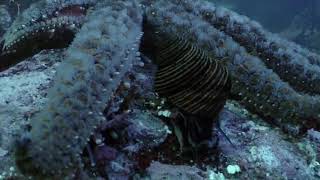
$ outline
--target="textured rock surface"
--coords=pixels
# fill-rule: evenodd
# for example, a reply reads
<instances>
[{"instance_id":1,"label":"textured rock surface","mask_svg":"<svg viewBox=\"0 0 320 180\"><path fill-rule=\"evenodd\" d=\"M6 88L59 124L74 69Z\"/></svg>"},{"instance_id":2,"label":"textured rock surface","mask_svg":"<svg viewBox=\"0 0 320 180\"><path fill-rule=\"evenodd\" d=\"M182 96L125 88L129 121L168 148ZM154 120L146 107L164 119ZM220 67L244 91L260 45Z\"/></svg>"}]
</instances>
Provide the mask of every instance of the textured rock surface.
<instances>
[{"instance_id":1,"label":"textured rock surface","mask_svg":"<svg viewBox=\"0 0 320 180\"><path fill-rule=\"evenodd\" d=\"M1 153L0 158L1 163L0 166L0 179L9 176L14 177L19 174L16 170L17 169L14 160L14 147L13 145L15 140L30 123L29 121L32 114L38 111L47 101L46 95L48 89L52 84L52 80L56 72L56 68L64 56L62 52L57 52L45 51L23 62L11 69L0 73L0 97L1 95L0 104L1 109L0 118L0 149Z\"/></svg>"},{"instance_id":2,"label":"textured rock surface","mask_svg":"<svg viewBox=\"0 0 320 180\"><path fill-rule=\"evenodd\" d=\"M149 178L153 180L170 179L176 179L195 180L203 180L208 178L208 177L205 172L204 172L196 167L187 166L183 165L176 165L178 166L162 164L158 162L153 162L147 170L148 175L149 173Z\"/></svg>"},{"instance_id":3,"label":"textured rock surface","mask_svg":"<svg viewBox=\"0 0 320 180\"><path fill-rule=\"evenodd\" d=\"M319 166L317 165L320 159L315 155L319 153L316 146L311 144L310 139L304 138L296 139L282 133L280 129L270 126L258 118L249 114L247 116L245 111L238 106L233 104L229 104L226 106L228 110L224 111L221 116L222 120L222 127L228 136L236 146L238 148L230 148L228 142L220 144L222 154L227 158L229 163L235 163L241 167L241 173L231 177L238 177L242 179L253 178L259 177L263 179L276 178L286 178L290 179L294 178L301 179L314 179L318 178Z\"/></svg>"},{"instance_id":4,"label":"textured rock surface","mask_svg":"<svg viewBox=\"0 0 320 180\"><path fill-rule=\"evenodd\" d=\"M318 147L308 138L295 139L283 134L280 129L270 126L255 116L248 113L237 104L231 102L226 105L225 109L220 116L222 128L235 146L231 146L229 142L221 134L219 147L220 153L217 155L212 155L219 159L215 164L202 164L202 168L192 166L165 164L157 162L153 162L147 170L147 175L143 177L146 179L154 179L171 178L175 176L199 179L290 179L319 179L319 167L320 169ZM228 172L228 168L232 166L238 166L242 171L234 173ZM309 132L313 134L319 132Z\"/></svg>"}]
</instances>

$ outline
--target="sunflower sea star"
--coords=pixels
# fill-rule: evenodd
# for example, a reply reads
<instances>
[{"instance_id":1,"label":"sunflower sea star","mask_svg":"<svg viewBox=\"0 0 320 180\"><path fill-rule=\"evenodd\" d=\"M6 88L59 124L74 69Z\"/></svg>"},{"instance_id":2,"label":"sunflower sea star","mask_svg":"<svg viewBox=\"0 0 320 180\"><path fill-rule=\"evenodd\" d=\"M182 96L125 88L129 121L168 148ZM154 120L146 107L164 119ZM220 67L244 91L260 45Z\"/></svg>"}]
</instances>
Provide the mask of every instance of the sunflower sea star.
<instances>
[{"instance_id":1,"label":"sunflower sea star","mask_svg":"<svg viewBox=\"0 0 320 180\"><path fill-rule=\"evenodd\" d=\"M93 13L88 16L88 22L82 27L77 36L73 41L67 53L67 57L62 66L65 68L58 70L54 85L48 95L49 101L46 107L31 120L32 130L30 136L31 142L26 142L18 149L21 153L17 155L17 162L23 172L30 173L38 173L44 175L61 175L69 169L74 169L81 166L80 155L94 129L106 119L102 113L105 107L105 103L110 99L125 73L137 58L137 52L142 34L141 27L142 19L136 3L128 1L121 1L115 2L112 1L96 5L104 8L97 8ZM67 141L67 144L61 143L61 139Z\"/></svg>"},{"instance_id":2,"label":"sunflower sea star","mask_svg":"<svg viewBox=\"0 0 320 180\"><path fill-rule=\"evenodd\" d=\"M274 120L284 127L287 123L320 129L320 85L320 56L300 47L294 43L288 42L262 29L260 25L231 11L217 7L211 3L198 0L121 0L117 1L105 0L99 3L95 0L43 0L33 5L20 16L5 35L1 43L3 47L0 58L0 70L5 69L26 57L38 52L42 49L64 47L72 42L67 52L67 56L57 73L53 86L48 94L49 101L46 107L31 120L32 130L17 147L17 162L24 173L38 173L43 176L62 176L75 169L81 167L80 155L94 129L105 120L102 111L126 72L129 71L134 61L139 61L140 52L145 53L140 45L140 40L144 34L152 34L158 31L165 31L195 44L213 56L223 58L232 76L232 92L246 108L266 118ZM143 29L143 24L147 24L157 30ZM60 37L71 37L66 39Z\"/></svg>"}]
</instances>

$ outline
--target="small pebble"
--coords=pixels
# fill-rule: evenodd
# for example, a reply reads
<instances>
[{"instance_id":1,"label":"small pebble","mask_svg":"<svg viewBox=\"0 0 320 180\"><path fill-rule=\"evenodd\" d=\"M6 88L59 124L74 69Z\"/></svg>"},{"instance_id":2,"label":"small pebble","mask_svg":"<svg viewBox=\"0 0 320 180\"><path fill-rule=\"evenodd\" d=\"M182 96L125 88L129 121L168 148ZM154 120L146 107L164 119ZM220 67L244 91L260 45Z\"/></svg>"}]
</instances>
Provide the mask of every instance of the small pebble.
<instances>
[{"instance_id":1,"label":"small pebble","mask_svg":"<svg viewBox=\"0 0 320 180\"><path fill-rule=\"evenodd\" d=\"M14 167L10 167L10 169L9 169L11 172L15 170L15 168Z\"/></svg>"},{"instance_id":2,"label":"small pebble","mask_svg":"<svg viewBox=\"0 0 320 180\"><path fill-rule=\"evenodd\" d=\"M229 165L228 164L227 169L228 174L235 174L239 172L241 172L241 170L239 166L237 165Z\"/></svg>"},{"instance_id":3,"label":"small pebble","mask_svg":"<svg viewBox=\"0 0 320 180\"><path fill-rule=\"evenodd\" d=\"M159 111L158 114L159 116L170 117L171 116L171 112L169 110L165 110L163 111Z\"/></svg>"}]
</instances>

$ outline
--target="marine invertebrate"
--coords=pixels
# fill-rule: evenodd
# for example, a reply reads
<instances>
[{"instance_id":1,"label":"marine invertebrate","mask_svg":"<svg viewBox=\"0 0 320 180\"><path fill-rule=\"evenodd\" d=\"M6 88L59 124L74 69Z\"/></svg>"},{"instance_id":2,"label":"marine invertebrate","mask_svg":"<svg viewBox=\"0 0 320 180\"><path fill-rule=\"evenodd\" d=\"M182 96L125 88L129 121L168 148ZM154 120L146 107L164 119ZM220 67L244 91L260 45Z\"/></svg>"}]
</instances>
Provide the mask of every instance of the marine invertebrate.
<instances>
[{"instance_id":1,"label":"marine invertebrate","mask_svg":"<svg viewBox=\"0 0 320 180\"><path fill-rule=\"evenodd\" d=\"M86 1L80 0L75 1L61 0L57 0L53 1L40 1L31 5L31 6L28 10L23 12L21 16L18 16L10 28L3 37L4 37L0 43L1 52L0 55L1 61L0 70L3 70L27 57L39 52L44 49L59 48L66 47L73 40L75 32L79 29L80 25L84 22L87 11L91 7L98 1L94 0L90 0Z\"/></svg>"},{"instance_id":2,"label":"marine invertebrate","mask_svg":"<svg viewBox=\"0 0 320 180\"><path fill-rule=\"evenodd\" d=\"M238 101L251 111L258 114L267 119L271 119L283 127L288 125L319 128L320 122L320 98L318 94L312 95L306 93L310 87L304 87L304 91L299 91L279 75L276 70L266 65L264 57L260 56L249 51L236 39L219 29L223 29L223 25L212 24L216 21L206 18L205 14L211 13L213 18L217 8L212 3L205 3L203 6L201 1L192 2L187 0L185 1L170 1L170 3L161 1L143 1L143 4L146 8L146 17L149 23L156 27L160 27L174 34L184 33L186 29L191 36L184 37L195 43L200 47L214 54L214 55L225 59L232 77L232 94L236 96ZM310 53L309 62L302 70L317 69L318 56L312 56L315 54ZM303 57L309 55L307 50L300 49L291 55L293 56L297 53ZM288 68L288 77L294 77L296 73L292 72ZM312 78L304 74L303 78L306 83ZM299 47L291 42L292 46L288 46L289 50L294 51L293 47ZM286 46L287 41L279 41L279 45ZM230 16L235 18L239 16L233 12ZM314 71L315 76L319 75L320 71ZM263 45L261 41L256 41L257 45ZM289 63L299 66L299 63L295 64L293 60ZM295 72L295 67L291 69Z\"/></svg>"},{"instance_id":3,"label":"marine invertebrate","mask_svg":"<svg viewBox=\"0 0 320 180\"><path fill-rule=\"evenodd\" d=\"M278 39L274 40L275 36L262 30L261 27L243 17L229 11L217 8L213 4L200 1L182 0L139 0L133 1L125 0L113 1L105 0L101 2L80 0L72 1L55 0L51 1L40 1L24 13L4 36L0 62L0 69L4 69L43 48L54 48L54 42L62 42L61 47L66 47L76 32L76 37L69 48L67 54L67 58L58 71L53 88L49 92L47 106L31 120L32 130L25 142L20 143L18 147L17 161L22 171L33 174L37 171L42 175L49 176L53 175L62 176L81 166L80 153L94 129L104 120L102 113L104 106L112 96L115 89L121 81L124 73L129 70L132 63L141 54L138 50L142 31L142 13L149 25L162 29L175 36L187 35L182 38L207 52L211 57L224 57L232 77L232 92L246 108L264 117L274 119L283 125L287 123L320 128L320 106L319 87L314 84L318 83L320 60L319 56L288 42ZM81 8L84 2L90 2L89 6L94 6L92 12L85 17L86 8ZM301 86L297 82L290 79L291 75L311 86ZM85 23L78 34L76 26ZM279 61L279 64L269 63L267 59ZM61 39L66 34L69 40ZM141 53L148 53L142 48ZM301 65L301 61L306 64Z\"/></svg>"},{"instance_id":4,"label":"marine invertebrate","mask_svg":"<svg viewBox=\"0 0 320 180\"><path fill-rule=\"evenodd\" d=\"M166 97L178 107L192 114L202 114L207 116L216 117L216 109L221 109L221 105L223 106L223 101L228 95L228 89L230 89L230 78L228 75L228 70L219 62L206 55L206 53L184 41L180 39L176 40L169 40L169 42L165 42L164 38L161 38L163 42L159 42L160 46L159 54L160 58L156 61L160 61L159 69L156 75L155 86L155 91L161 96ZM213 104L220 104L214 107Z\"/></svg>"},{"instance_id":5,"label":"marine invertebrate","mask_svg":"<svg viewBox=\"0 0 320 180\"><path fill-rule=\"evenodd\" d=\"M155 47L154 50L155 61L158 66L158 70L155 77L155 90L160 96L165 98L182 112L184 117L176 118L172 122L175 131L180 143L181 150L185 149L189 146L196 148L201 145L205 145L206 141L210 141L212 137L212 129L206 127L214 127L213 124L219 124L216 122L219 113L223 107L230 93L231 83L227 68L217 60L209 56L207 52L202 51L202 50L186 41L184 37L177 38L170 35L164 31L159 30L158 33L153 33L148 36L148 41L152 41ZM150 46L147 44L142 44L142 46ZM145 29L145 34L149 31Z\"/></svg>"},{"instance_id":6,"label":"marine invertebrate","mask_svg":"<svg viewBox=\"0 0 320 180\"><path fill-rule=\"evenodd\" d=\"M198 4L194 6L202 12L203 19L214 27L231 37L243 47L245 48L247 52L260 58L268 68L272 69L282 80L290 84L292 88L298 91L313 94L319 94L320 88L318 85L320 81L320 74L319 57L316 59L312 59L311 53L300 48L300 51L305 51L305 53L298 53L296 52L299 47L292 43L286 41L273 34L266 31L258 24L244 17L238 15L228 10L221 8L216 8Z\"/></svg>"},{"instance_id":7,"label":"marine invertebrate","mask_svg":"<svg viewBox=\"0 0 320 180\"><path fill-rule=\"evenodd\" d=\"M2 5L0 5L0 17L1 15L0 22L0 38L5 32L7 28L9 28L11 21L12 23L12 18L9 12L8 11L6 6Z\"/></svg>"},{"instance_id":8,"label":"marine invertebrate","mask_svg":"<svg viewBox=\"0 0 320 180\"><path fill-rule=\"evenodd\" d=\"M67 175L68 170L81 167L80 154L87 143L87 140L96 127L104 121L105 119L102 113L108 101L121 81L125 72L127 72L135 59L141 33L141 16L138 10L138 6L133 2L120 1L112 2L105 3L103 8L99 8L102 4L97 5L95 12L88 17L89 21L83 26L79 32L79 36L75 38L68 51L67 57L62 66L69 70L60 69L54 81L54 85L49 94L49 102L42 112L38 114L31 120L32 130L28 142L20 143L17 162L23 172L44 175ZM68 143L61 143L61 139L67 142ZM120 39L123 43L119 44Z\"/></svg>"}]
</instances>

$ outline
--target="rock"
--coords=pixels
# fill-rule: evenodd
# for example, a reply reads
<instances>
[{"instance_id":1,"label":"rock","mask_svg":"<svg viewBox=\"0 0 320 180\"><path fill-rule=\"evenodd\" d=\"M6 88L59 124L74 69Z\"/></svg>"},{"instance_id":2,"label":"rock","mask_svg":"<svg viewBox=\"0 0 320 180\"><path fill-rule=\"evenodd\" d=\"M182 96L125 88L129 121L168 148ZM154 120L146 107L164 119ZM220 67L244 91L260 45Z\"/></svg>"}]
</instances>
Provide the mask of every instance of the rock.
<instances>
[{"instance_id":1,"label":"rock","mask_svg":"<svg viewBox=\"0 0 320 180\"><path fill-rule=\"evenodd\" d=\"M117 159L114 160L110 162L108 166L106 168L106 170L105 170L108 175L108 179L113 180L122 180L129 179L130 175L134 170L133 171L134 166L133 166L134 164L135 163L128 159L126 155L121 153L121 154L118 155Z\"/></svg>"},{"instance_id":2,"label":"rock","mask_svg":"<svg viewBox=\"0 0 320 180\"><path fill-rule=\"evenodd\" d=\"M158 118L151 114L151 113L139 110L135 110L134 114L128 119L130 120L131 124L127 129L129 144L130 145L126 148L132 150L136 152L141 148L151 148L156 146L163 142L166 138L168 133L168 129L164 123ZM134 147L136 148L131 148Z\"/></svg>"},{"instance_id":3,"label":"rock","mask_svg":"<svg viewBox=\"0 0 320 180\"><path fill-rule=\"evenodd\" d=\"M251 157L252 162L258 162L263 163L268 167L271 169L272 169L276 168L280 166L279 160L276 156L274 152L272 150L270 146L261 146L255 147L255 146L250 149Z\"/></svg>"},{"instance_id":4,"label":"rock","mask_svg":"<svg viewBox=\"0 0 320 180\"><path fill-rule=\"evenodd\" d=\"M224 177L223 173L217 172L217 173L211 170L209 170L207 171L208 175L208 179L211 180L225 180L225 175Z\"/></svg>"},{"instance_id":5,"label":"rock","mask_svg":"<svg viewBox=\"0 0 320 180\"><path fill-rule=\"evenodd\" d=\"M63 55L61 52L55 53L51 53L51 51L44 51L36 56L18 64L15 66L7 70L0 73L0 128L1 136L0 140L1 145L0 152L0 174L5 178L9 178L9 176L15 174L10 171L11 166L16 170L13 154L13 145L18 135L22 133L24 127L28 126L28 120L31 115L42 107L46 100L46 92L54 75L55 65ZM44 66L44 64L48 64L48 66Z\"/></svg>"},{"instance_id":6,"label":"rock","mask_svg":"<svg viewBox=\"0 0 320 180\"><path fill-rule=\"evenodd\" d=\"M193 180L204 180L208 178L208 177L205 172L195 167L183 165L173 165L163 164L159 162L153 162L147 170L148 176L150 179L154 180L173 179Z\"/></svg>"},{"instance_id":7,"label":"rock","mask_svg":"<svg viewBox=\"0 0 320 180\"><path fill-rule=\"evenodd\" d=\"M307 138L297 139L285 134L278 128L276 128L262 120L249 114L243 114L242 107L235 104L229 105L234 102L228 102L228 103L220 116L221 128L233 143L235 147L231 146L229 142L221 135L219 146L221 153L225 159L218 165L216 165L218 171L225 171L228 165L237 164L241 169L241 173L231 174L225 174L226 178L249 179L270 179L270 175L274 179L280 179L284 178L291 179L316 179L315 171L316 167L310 166L319 152L314 146L301 146L299 142L307 141L301 144L312 144ZM316 153L311 158L308 152ZM318 134L310 130L309 133L310 134Z\"/></svg>"},{"instance_id":8,"label":"rock","mask_svg":"<svg viewBox=\"0 0 320 180\"><path fill-rule=\"evenodd\" d=\"M315 129L310 129L309 131L308 129L307 135L308 133L308 138L312 141L318 143L320 146L320 132L318 131L313 130Z\"/></svg>"}]
</instances>

